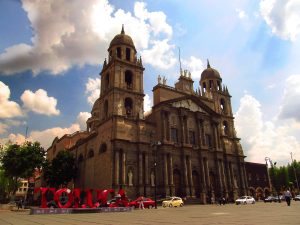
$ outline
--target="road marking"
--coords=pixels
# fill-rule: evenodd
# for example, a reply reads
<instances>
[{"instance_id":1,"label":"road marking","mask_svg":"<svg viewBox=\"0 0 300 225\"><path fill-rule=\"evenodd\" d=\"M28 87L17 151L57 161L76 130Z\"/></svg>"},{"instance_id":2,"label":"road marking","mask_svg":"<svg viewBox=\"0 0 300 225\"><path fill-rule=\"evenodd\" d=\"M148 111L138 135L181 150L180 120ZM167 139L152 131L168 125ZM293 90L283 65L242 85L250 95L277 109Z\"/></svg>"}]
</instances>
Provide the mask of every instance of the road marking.
<instances>
[{"instance_id":1,"label":"road marking","mask_svg":"<svg viewBox=\"0 0 300 225\"><path fill-rule=\"evenodd\" d=\"M226 215L230 213L217 212L219 213L211 213L214 215Z\"/></svg>"}]
</instances>

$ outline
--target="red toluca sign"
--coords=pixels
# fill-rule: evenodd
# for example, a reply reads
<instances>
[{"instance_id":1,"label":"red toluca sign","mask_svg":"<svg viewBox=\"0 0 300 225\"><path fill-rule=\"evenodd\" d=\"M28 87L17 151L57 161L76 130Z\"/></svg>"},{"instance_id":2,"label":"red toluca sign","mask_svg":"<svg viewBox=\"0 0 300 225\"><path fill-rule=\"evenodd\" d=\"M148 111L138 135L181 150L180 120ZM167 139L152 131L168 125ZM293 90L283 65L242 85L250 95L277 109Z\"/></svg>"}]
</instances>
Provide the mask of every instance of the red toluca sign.
<instances>
[{"instance_id":1,"label":"red toluca sign","mask_svg":"<svg viewBox=\"0 0 300 225\"><path fill-rule=\"evenodd\" d=\"M55 188L39 187L41 188L35 188L35 193L41 192L41 208L48 208L48 204L46 196L48 192L52 193L54 197L53 199L59 208L94 208L102 206L107 206L107 198L109 193L114 194L116 192L112 189L105 190L97 189L95 190L97 194L96 203L93 203L92 199L92 195L93 189L84 189L85 195L85 202L86 203L82 204L80 195L81 193L81 189L75 188L72 190L65 188L60 189L56 190ZM121 196L115 202L109 205L109 207L117 207L121 206L125 207L129 206L129 202L125 195L125 191L121 188L118 192L118 196ZM60 200L61 195L68 195L68 201L63 204Z\"/></svg>"}]
</instances>

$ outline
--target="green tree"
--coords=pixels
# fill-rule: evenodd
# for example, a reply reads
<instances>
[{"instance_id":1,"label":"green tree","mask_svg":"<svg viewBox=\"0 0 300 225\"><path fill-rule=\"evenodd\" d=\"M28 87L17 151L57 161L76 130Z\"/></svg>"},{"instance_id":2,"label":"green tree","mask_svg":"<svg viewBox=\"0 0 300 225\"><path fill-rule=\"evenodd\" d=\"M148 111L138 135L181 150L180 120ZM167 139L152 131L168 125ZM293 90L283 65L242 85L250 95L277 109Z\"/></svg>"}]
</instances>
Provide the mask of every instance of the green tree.
<instances>
[{"instance_id":1,"label":"green tree","mask_svg":"<svg viewBox=\"0 0 300 225\"><path fill-rule=\"evenodd\" d=\"M73 179L75 179L77 175L77 169L75 163L75 159L73 155L69 151L65 150L61 151L60 151L52 161L53 162L47 162L43 170L43 175L45 180L47 184L54 187L58 187L61 185L65 185Z\"/></svg>"},{"instance_id":2,"label":"green tree","mask_svg":"<svg viewBox=\"0 0 300 225\"><path fill-rule=\"evenodd\" d=\"M4 171L5 176L13 181L13 196L17 190L18 186L18 182L21 177L25 179L30 177L33 175L36 168L42 168L45 162L45 157L46 151L39 145L41 144L37 142L31 143L33 142L27 142L21 145L15 144L10 144L6 145L0 159L2 165L1 166Z\"/></svg>"},{"instance_id":3,"label":"green tree","mask_svg":"<svg viewBox=\"0 0 300 225\"><path fill-rule=\"evenodd\" d=\"M4 175L4 170L2 169L0 169L0 202L4 202L8 199L9 195L13 192L13 180Z\"/></svg>"}]
</instances>

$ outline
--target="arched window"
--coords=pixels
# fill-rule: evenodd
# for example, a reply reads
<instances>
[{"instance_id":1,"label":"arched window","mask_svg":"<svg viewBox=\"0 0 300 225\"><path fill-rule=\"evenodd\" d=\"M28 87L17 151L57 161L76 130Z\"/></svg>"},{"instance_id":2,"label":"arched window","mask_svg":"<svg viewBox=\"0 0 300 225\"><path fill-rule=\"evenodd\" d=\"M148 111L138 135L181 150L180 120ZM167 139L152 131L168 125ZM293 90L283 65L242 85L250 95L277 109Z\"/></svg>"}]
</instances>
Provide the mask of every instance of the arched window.
<instances>
[{"instance_id":1,"label":"arched window","mask_svg":"<svg viewBox=\"0 0 300 225\"><path fill-rule=\"evenodd\" d=\"M131 56L130 51L131 53L130 48L126 48L126 60L130 61L130 57L131 59L130 55Z\"/></svg>"},{"instance_id":2,"label":"arched window","mask_svg":"<svg viewBox=\"0 0 300 225\"><path fill-rule=\"evenodd\" d=\"M109 73L107 73L105 77L105 89L106 91L109 87Z\"/></svg>"},{"instance_id":3,"label":"arched window","mask_svg":"<svg viewBox=\"0 0 300 225\"><path fill-rule=\"evenodd\" d=\"M203 89L203 91L206 92L206 82L204 82L202 83Z\"/></svg>"},{"instance_id":4,"label":"arched window","mask_svg":"<svg viewBox=\"0 0 300 225\"><path fill-rule=\"evenodd\" d=\"M226 113L226 108L225 101L222 97L220 100L220 103L221 113Z\"/></svg>"},{"instance_id":5,"label":"arched window","mask_svg":"<svg viewBox=\"0 0 300 225\"><path fill-rule=\"evenodd\" d=\"M213 87L213 80L209 80L209 89L211 90Z\"/></svg>"},{"instance_id":6,"label":"arched window","mask_svg":"<svg viewBox=\"0 0 300 225\"><path fill-rule=\"evenodd\" d=\"M90 149L88 153L88 158L90 158L94 157L94 153L93 149Z\"/></svg>"},{"instance_id":7,"label":"arched window","mask_svg":"<svg viewBox=\"0 0 300 225\"><path fill-rule=\"evenodd\" d=\"M217 81L217 90L221 90L221 86L220 81Z\"/></svg>"},{"instance_id":8,"label":"arched window","mask_svg":"<svg viewBox=\"0 0 300 225\"><path fill-rule=\"evenodd\" d=\"M104 118L107 118L108 116L108 102L109 101L105 100L104 107Z\"/></svg>"},{"instance_id":9,"label":"arched window","mask_svg":"<svg viewBox=\"0 0 300 225\"><path fill-rule=\"evenodd\" d=\"M117 57L120 58L121 58L121 48L119 46L116 50Z\"/></svg>"},{"instance_id":10,"label":"arched window","mask_svg":"<svg viewBox=\"0 0 300 225\"><path fill-rule=\"evenodd\" d=\"M105 143L101 144L101 145L99 149L99 154L103 153L107 151L107 147L106 143Z\"/></svg>"},{"instance_id":11,"label":"arched window","mask_svg":"<svg viewBox=\"0 0 300 225\"><path fill-rule=\"evenodd\" d=\"M131 71L127 70L125 72L125 81L127 89L132 89L133 85L133 75Z\"/></svg>"},{"instance_id":12,"label":"arched window","mask_svg":"<svg viewBox=\"0 0 300 225\"><path fill-rule=\"evenodd\" d=\"M133 106L132 99L130 98L126 98L124 104L126 112L127 117L128 116L131 116L132 114L132 110Z\"/></svg>"},{"instance_id":13,"label":"arched window","mask_svg":"<svg viewBox=\"0 0 300 225\"><path fill-rule=\"evenodd\" d=\"M223 127L224 135L228 135L229 131L228 133L228 125L227 121L223 121Z\"/></svg>"},{"instance_id":14,"label":"arched window","mask_svg":"<svg viewBox=\"0 0 300 225\"><path fill-rule=\"evenodd\" d=\"M78 158L78 163L81 163L83 160L84 159L82 153L81 153Z\"/></svg>"}]
</instances>

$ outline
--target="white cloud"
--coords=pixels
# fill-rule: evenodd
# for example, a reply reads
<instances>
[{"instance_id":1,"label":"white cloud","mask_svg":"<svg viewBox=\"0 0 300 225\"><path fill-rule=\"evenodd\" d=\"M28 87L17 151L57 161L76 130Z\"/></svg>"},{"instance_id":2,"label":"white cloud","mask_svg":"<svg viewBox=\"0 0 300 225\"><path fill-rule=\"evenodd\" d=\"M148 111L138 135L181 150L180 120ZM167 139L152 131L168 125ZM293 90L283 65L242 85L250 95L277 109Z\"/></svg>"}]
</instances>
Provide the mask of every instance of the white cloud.
<instances>
[{"instance_id":1,"label":"white cloud","mask_svg":"<svg viewBox=\"0 0 300 225\"><path fill-rule=\"evenodd\" d=\"M271 27L272 33L284 39L288 39L294 42L300 31L300 0L262 0L260 3L260 12L266 23Z\"/></svg>"},{"instance_id":2,"label":"white cloud","mask_svg":"<svg viewBox=\"0 0 300 225\"><path fill-rule=\"evenodd\" d=\"M172 35L172 28L166 21L166 16L162 11L149 12L146 7L146 3L140 2L136 2L134 6L134 14L125 11L121 9L116 9L106 0L85 0L87 1L75 0L71 1L65 0L58 1L54 0L43 1L37 0L22 0L23 8L27 13L33 32L32 45L21 43L7 48L0 56L0 72L9 75L27 70L31 70L35 75L43 71L47 71L53 74L59 74L67 70L74 65L78 66L82 66L86 64L96 65L103 61L107 54L107 47L114 36L120 32L121 28L121 24L125 24L125 32L133 38L136 48L140 51L145 51L156 53L157 60L146 58L144 62L163 68L168 68L173 65L172 47L168 42ZM164 51L158 51L157 47L163 47Z\"/></svg>"},{"instance_id":3,"label":"white cloud","mask_svg":"<svg viewBox=\"0 0 300 225\"><path fill-rule=\"evenodd\" d=\"M10 95L10 91L9 87L2 82L0 80L0 118L10 118L20 116L22 116L22 112L20 107L17 103L13 101L9 101Z\"/></svg>"},{"instance_id":4,"label":"white cloud","mask_svg":"<svg viewBox=\"0 0 300 225\"><path fill-rule=\"evenodd\" d=\"M40 142L42 147L46 149L51 146L52 143L55 137L59 138L66 134L71 134L75 132L80 130L79 124L72 124L70 127L66 128L56 127L40 131L31 131L27 139L25 139L25 136L21 134L11 134L6 138L0 139L0 141L3 145L9 141L16 143L21 144L25 142L25 140L32 141L36 141Z\"/></svg>"},{"instance_id":5,"label":"white cloud","mask_svg":"<svg viewBox=\"0 0 300 225\"><path fill-rule=\"evenodd\" d=\"M235 122L237 133L241 140L245 155L247 155L246 161L264 163L264 157L270 157L274 162L277 161L280 165L290 163L290 152L294 152L298 157L300 154L300 144L294 135L291 134L291 124L278 125L278 121L274 120L264 121L262 115L260 104L255 98L247 94L240 99L240 106L235 116Z\"/></svg>"},{"instance_id":6,"label":"white cloud","mask_svg":"<svg viewBox=\"0 0 300 225\"><path fill-rule=\"evenodd\" d=\"M86 123L87 119L91 117L91 114L88 112L80 112L77 117L77 121L79 124L81 130L86 130L87 126Z\"/></svg>"},{"instance_id":7,"label":"white cloud","mask_svg":"<svg viewBox=\"0 0 300 225\"><path fill-rule=\"evenodd\" d=\"M286 79L285 88L281 105L279 114L279 118L284 119L294 119L299 122L300 122L300 100L299 102L300 96L300 75L291 75Z\"/></svg>"},{"instance_id":8,"label":"white cloud","mask_svg":"<svg viewBox=\"0 0 300 225\"><path fill-rule=\"evenodd\" d=\"M242 10L238 8L236 10L238 17L238 18L243 19L248 18L248 17L245 12L245 11Z\"/></svg>"},{"instance_id":9,"label":"white cloud","mask_svg":"<svg viewBox=\"0 0 300 225\"><path fill-rule=\"evenodd\" d=\"M35 112L39 114L42 114L50 116L53 115L60 115L60 110L56 109L57 101L54 97L48 97L48 95L46 91L42 89L38 89L34 94L33 92L29 90L25 90L22 95L21 98L23 102L23 106L28 110Z\"/></svg>"},{"instance_id":10,"label":"white cloud","mask_svg":"<svg viewBox=\"0 0 300 225\"><path fill-rule=\"evenodd\" d=\"M191 76L193 80L199 80L201 76L201 74L204 68L202 60L196 57L192 56L191 55L190 59L186 60L182 60L183 65L187 67L187 69L191 72Z\"/></svg>"},{"instance_id":11,"label":"white cloud","mask_svg":"<svg viewBox=\"0 0 300 225\"><path fill-rule=\"evenodd\" d=\"M168 39L165 39L161 41L153 41L151 42L153 45L151 49L149 49L143 50L141 54L143 55L143 61L161 69L167 69L171 67L176 63L176 59L172 50L176 46L168 44Z\"/></svg>"},{"instance_id":12,"label":"white cloud","mask_svg":"<svg viewBox=\"0 0 300 225\"><path fill-rule=\"evenodd\" d=\"M92 79L94 78L88 78L88 82L86 84L86 92L88 95L88 102L92 105L93 105L95 101L99 98L100 94L101 80L98 78Z\"/></svg>"},{"instance_id":13,"label":"white cloud","mask_svg":"<svg viewBox=\"0 0 300 225\"><path fill-rule=\"evenodd\" d=\"M148 94L146 94L144 98L144 111L145 113L151 110L153 105L153 104L152 100Z\"/></svg>"}]
</instances>

